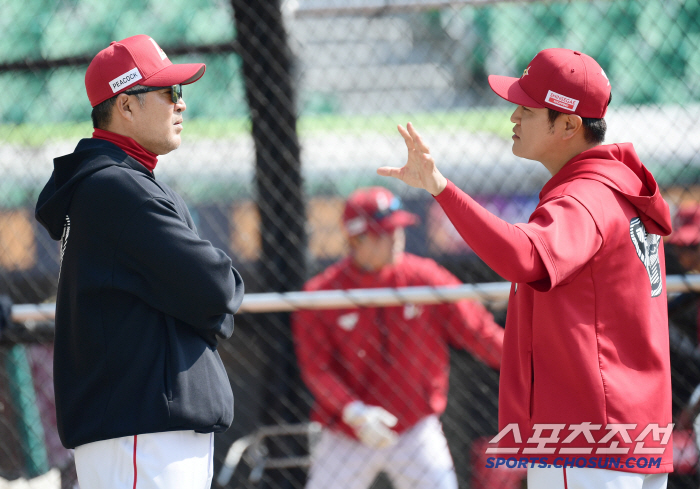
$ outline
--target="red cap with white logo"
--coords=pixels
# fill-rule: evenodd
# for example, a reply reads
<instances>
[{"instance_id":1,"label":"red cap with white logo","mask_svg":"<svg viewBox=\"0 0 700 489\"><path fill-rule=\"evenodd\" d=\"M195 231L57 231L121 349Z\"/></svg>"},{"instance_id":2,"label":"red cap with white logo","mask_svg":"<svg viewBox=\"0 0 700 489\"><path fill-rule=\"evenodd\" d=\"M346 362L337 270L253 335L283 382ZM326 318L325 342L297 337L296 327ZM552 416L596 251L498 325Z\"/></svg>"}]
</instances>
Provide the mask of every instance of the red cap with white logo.
<instances>
[{"instance_id":1,"label":"red cap with white logo","mask_svg":"<svg viewBox=\"0 0 700 489\"><path fill-rule=\"evenodd\" d=\"M418 221L418 216L402 209L401 200L384 187L376 186L372 187L361 188L355 191L348 197L343 214L343 222L345 229L349 236L355 236L366 233L380 234L393 231L397 228L415 225Z\"/></svg>"},{"instance_id":2,"label":"red cap with white logo","mask_svg":"<svg viewBox=\"0 0 700 489\"><path fill-rule=\"evenodd\" d=\"M151 87L193 83L203 76L206 68L203 63L183 64L174 64L170 61L165 53L153 39L146 35L137 35L118 41L114 41L94 57L86 72L85 83L88 97L92 107L138 84Z\"/></svg>"},{"instance_id":3,"label":"red cap with white logo","mask_svg":"<svg viewBox=\"0 0 700 489\"><path fill-rule=\"evenodd\" d=\"M578 51L559 48L541 50L531 61L520 78L492 75L488 77L489 84L495 93L506 100L519 105L535 108L549 108L564 113L572 113L585 118L599 119L605 116L610 98L611 88L608 78L598 63L591 57Z\"/></svg>"}]
</instances>

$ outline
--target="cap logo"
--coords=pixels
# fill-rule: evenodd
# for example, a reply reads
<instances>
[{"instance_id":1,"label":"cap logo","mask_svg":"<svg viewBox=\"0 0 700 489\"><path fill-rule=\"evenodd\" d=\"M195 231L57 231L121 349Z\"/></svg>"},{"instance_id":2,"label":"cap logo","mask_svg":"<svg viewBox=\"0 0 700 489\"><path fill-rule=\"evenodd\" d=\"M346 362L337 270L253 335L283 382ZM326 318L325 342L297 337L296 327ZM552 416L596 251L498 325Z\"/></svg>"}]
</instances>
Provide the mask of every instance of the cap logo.
<instances>
[{"instance_id":1,"label":"cap logo","mask_svg":"<svg viewBox=\"0 0 700 489\"><path fill-rule=\"evenodd\" d=\"M609 80L606 74L602 68L601 69L601 75L605 78L607 82L607 86L609 86L610 85Z\"/></svg>"},{"instance_id":2,"label":"cap logo","mask_svg":"<svg viewBox=\"0 0 700 489\"><path fill-rule=\"evenodd\" d=\"M109 84L113 92L116 93L128 86L129 86L142 79L142 77L138 69L139 68L134 68L129 71L121 75L109 82Z\"/></svg>"},{"instance_id":3,"label":"cap logo","mask_svg":"<svg viewBox=\"0 0 700 489\"><path fill-rule=\"evenodd\" d=\"M523 74L521 78L529 74L529 72L530 66L528 66L523 72Z\"/></svg>"},{"instance_id":4,"label":"cap logo","mask_svg":"<svg viewBox=\"0 0 700 489\"><path fill-rule=\"evenodd\" d=\"M149 38L149 39L153 44L157 51L162 61L163 60L167 58L167 56L165 52L164 52L152 38Z\"/></svg>"},{"instance_id":5,"label":"cap logo","mask_svg":"<svg viewBox=\"0 0 700 489\"><path fill-rule=\"evenodd\" d=\"M576 110L579 100L574 99L557 93L549 90L547 95L544 101L560 108L573 112Z\"/></svg>"}]
</instances>

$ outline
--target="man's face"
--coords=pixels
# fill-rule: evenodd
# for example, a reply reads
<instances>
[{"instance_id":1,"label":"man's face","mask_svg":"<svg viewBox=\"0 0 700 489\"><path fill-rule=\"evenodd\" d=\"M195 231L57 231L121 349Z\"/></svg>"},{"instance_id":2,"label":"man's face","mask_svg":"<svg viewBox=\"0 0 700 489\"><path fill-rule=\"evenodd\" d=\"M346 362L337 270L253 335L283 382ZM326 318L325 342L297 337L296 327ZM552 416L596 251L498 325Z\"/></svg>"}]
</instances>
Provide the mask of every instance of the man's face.
<instances>
[{"instance_id":1,"label":"man's face","mask_svg":"<svg viewBox=\"0 0 700 489\"><path fill-rule=\"evenodd\" d=\"M139 104L136 95L131 95L134 101L131 105L134 116L134 128L135 132L133 138L146 149L159 155L164 155L178 148L181 143L180 134L183 128L182 124L183 118L182 113L187 107L182 97L176 105L172 102L170 88L161 90L145 93L145 98L143 106Z\"/></svg>"},{"instance_id":2,"label":"man's face","mask_svg":"<svg viewBox=\"0 0 700 489\"><path fill-rule=\"evenodd\" d=\"M544 108L531 108L523 106L518 106L512 114L510 119L515 125L513 129L514 135L512 136L513 142L512 152L517 156L528 159L543 162L550 160L552 157L551 153L555 139L555 134L548 118L548 109Z\"/></svg>"},{"instance_id":3,"label":"man's face","mask_svg":"<svg viewBox=\"0 0 700 489\"><path fill-rule=\"evenodd\" d=\"M381 234L367 233L350 238L350 246L353 259L357 266L368 271L376 271L387 265L394 264L405 248L405 233L403 228L398 228L393 231Z\"/></svg>"}]
</instances>

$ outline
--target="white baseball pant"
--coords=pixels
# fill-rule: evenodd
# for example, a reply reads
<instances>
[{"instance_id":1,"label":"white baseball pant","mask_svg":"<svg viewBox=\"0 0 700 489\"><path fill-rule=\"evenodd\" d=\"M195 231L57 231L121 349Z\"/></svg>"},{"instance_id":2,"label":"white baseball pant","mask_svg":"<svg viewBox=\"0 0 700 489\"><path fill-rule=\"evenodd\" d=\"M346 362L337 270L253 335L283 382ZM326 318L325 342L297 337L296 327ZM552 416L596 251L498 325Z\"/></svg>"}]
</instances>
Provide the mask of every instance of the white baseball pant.
<instances>
[{"instance_id":1,"label":"white baseball pant","mask_svg":"<svg viewBox=\"0 0 700 489\"><path fill-rule=\"evenodd\" d=\"M79 485L83 489L209 489L213 478L213 433L202 434L191 431L168 432L136 435L95 442L79 446L75 450L75 463Z\"/></svg>"},{"instance_id":2,"label":"white baseball pant","mask_svg":"<svg viewBox=\"0 0 700 489\"><path fill-rule=\"evenodd\" d=\"M536 467L527 469L527 489L667 489L668 474L643 474L593 468L563 467L557 467L541 468Z\"/></svg>"},{"instance_id":3,"label":"white baseball pant","mask_svg":"<svg viewBox=\"0 0 700 489\"><path fill-rule=\"evenodd\" d=\"M397 445L383 449L372 449L342 434L325 429L318 443L312 450L312 464L306 489L367 489L381 470L389 476L395 489L458 489L454 466L438 416L428 416L400 436Z\"/></svg>"}]
</instances>

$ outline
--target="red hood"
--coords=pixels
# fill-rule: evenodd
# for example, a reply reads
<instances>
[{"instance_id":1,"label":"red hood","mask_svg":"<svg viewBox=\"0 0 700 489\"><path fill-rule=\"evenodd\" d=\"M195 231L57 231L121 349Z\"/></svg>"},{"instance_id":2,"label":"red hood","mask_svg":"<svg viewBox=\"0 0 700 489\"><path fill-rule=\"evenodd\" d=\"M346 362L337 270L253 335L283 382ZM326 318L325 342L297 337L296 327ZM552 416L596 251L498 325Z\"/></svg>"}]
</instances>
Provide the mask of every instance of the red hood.
<instances>
[{"instance_id":1,"label":"red hood","mask_svg":"<svg viewBox=\"0 0 700 489\"><path fill-rule=\"evenodd\" d=\"M663 236L670 235L672 228L669 207L660 194L659 187L649 170L642 164L631 143L623 143L598 146L583 152L572 159L545 185L540 194L540 201L544 201L553 190L565 182L583 178L598 181L619 192L637 209L647 232Z\"/></svg>"}]
</instances>

